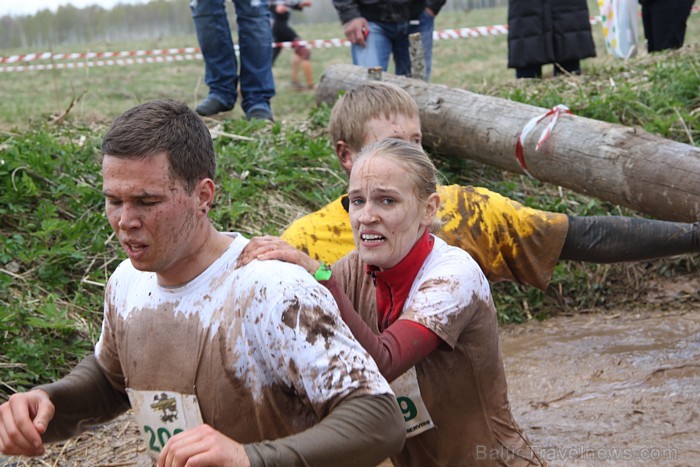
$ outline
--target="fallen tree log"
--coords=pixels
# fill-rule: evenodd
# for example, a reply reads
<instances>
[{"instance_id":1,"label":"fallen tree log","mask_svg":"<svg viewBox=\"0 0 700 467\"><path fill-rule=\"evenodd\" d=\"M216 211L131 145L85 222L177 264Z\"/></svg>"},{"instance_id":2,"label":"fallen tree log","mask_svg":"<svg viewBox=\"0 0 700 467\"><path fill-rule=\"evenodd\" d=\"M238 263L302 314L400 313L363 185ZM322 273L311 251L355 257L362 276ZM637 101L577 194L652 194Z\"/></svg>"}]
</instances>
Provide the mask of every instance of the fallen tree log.
<instances>
[{"instance_id":1,"label":"fallen tree log","mask_svg":"<svg viewBox=\"0 0 700 467\"><path fill-rule=\"evenodd\" d=\"M577 192L628 207L660 219L689 222L700 220L700 148L658 137L643 130L567 114L560 116L549 137L537 152L535 146L548 121L539 122L524 140L523 155L528 172L539 180L568 188ZM528 122L541 116L549 110L500 98L476 94L471 92L384 73L381 80L398 85L410 93L419 106L424 146L439 154L465 158L517 173L525 173L516 156L516 142ZM352 89L369 80L367 69L352 65L340 64L329 67L322 76L316 92L316 102L334 103L340 91Z\"/></svg>"}]
</instances>

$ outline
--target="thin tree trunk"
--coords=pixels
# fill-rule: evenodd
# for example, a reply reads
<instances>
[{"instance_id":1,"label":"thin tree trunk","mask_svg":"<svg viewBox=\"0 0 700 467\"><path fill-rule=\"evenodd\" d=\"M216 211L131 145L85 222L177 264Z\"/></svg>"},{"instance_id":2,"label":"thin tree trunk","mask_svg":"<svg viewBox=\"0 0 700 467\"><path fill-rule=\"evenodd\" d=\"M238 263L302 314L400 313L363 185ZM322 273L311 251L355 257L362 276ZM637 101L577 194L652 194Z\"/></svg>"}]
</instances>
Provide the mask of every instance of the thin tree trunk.
<instances>
[{"instance_id":1,"label":"thin tree trunk","mask_svg":"<svg viewBox=\"0 0 700 467\"><path fill-rule=\"evenodd\" d=\"M525 140L523 156L528 170L535 178L636 210L660 219L689 222L700 220L700 148L658 137L638 128L631 128L567 114L560 116L549 137L537 152L535 146L549 120L538 123ZM437 153L474 160L514 172L524 173L516 157L516 141L529 120L546 114L546 109L384 73L382 79L406 89L417 102L420 112L424 145ZM317 102L334 103L339 91L352 89L368 80L367 71L362 67L340 64L329 67L321 78L316 95Z\"/></svg>"}]
</instances>

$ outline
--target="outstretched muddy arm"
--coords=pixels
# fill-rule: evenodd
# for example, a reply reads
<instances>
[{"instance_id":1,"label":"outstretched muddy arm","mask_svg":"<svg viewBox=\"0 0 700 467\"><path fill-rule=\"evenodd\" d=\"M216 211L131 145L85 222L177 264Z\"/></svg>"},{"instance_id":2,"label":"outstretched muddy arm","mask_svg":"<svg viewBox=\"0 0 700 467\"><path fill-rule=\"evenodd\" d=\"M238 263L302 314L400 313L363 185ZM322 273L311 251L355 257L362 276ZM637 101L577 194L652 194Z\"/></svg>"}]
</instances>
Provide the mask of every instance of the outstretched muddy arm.
<instances>
[{"instance_id":1,"label":"outstretched muddy arm","mask_svg":"<svg viewBox=\"0 0 700 467\"><path fill-rule=\"evenodd\" d=\"M618 216L569 216L569 226L560 259L577 260L598 263L607 263L645 260L683 254L700 252L700 222L690 223L682 223Z\"/></svg>"}]
</instances>

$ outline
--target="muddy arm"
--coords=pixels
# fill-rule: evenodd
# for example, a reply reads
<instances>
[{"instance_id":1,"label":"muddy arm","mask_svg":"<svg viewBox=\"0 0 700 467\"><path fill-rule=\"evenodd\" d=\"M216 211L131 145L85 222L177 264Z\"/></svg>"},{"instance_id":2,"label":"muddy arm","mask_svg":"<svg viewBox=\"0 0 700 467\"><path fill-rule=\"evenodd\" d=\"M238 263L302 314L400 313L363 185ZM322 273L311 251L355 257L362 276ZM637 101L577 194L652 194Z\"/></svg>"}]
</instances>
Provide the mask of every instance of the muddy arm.
<instances>
[{"instance_id":1,"label":"muddy arm","mask_svg":"<svg viewBox=\"0 0 700 467\"><path fill-rule=\"evenodd\" d=\"M373 466L400 451L404 443L405 429L402 416L393 393L383 395L358 397L347 400L338 405L332 412L317 425L298 434L276 440L245 445L245 450L250 460L251 467L269 465L331 465L335 467L350 466Z\"/></svg>"},{"instance_id":2,"label":"muddy arm","mask_svg":"<svg viewBox=\"0 0 700 467\"><path fill-rule=\"evenodd\" d=\"M58 381L50 384L36 387L47 392L56 409L55 415L42 438L45 443L67 439L83 431L88 427L108 421L130 408L126 394L115 390L104 375L93 353L86 357L66 376Z\"/></svg>"},{"instance_id":3,"label":"muddy arm","mask_svg":"<svg viewBox=\"0 0 700 467\"><path fill-rule=\"evenodd\" d=\"M560 259L584 261L598 263L608 263L645 260L683 254L700 252L700 222L691 223L682 223L618 216L569 216L569 226Z\"/></svg>"}]
</instances>

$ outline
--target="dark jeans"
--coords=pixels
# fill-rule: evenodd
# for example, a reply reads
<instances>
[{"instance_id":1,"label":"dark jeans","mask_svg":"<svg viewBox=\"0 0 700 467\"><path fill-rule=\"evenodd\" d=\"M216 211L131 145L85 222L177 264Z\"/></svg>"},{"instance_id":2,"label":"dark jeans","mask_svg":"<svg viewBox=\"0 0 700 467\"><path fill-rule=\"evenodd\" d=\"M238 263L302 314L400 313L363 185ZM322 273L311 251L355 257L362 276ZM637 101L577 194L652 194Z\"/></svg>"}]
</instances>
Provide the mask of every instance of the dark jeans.
<instances>
[{"instance_id":1,"label":"dark jeans","mask_svg":"<svg viewBox=\"0 0 700 467\"><path fill-rule=\"evenodd\" d=\"M274 80L272 72L272 35L270 25L270 16L267 0L233 0L237 20L239 44L240 74L230 28L226 15L225 0L191 0L190 5L198 40L205 63L205 81L209 88L209 94L227 106L232 106L236 103L239 80L242 99L241 106L246 115L252 110L258 108L270 110L270 100L275 94Z\"/></svg>"},{"instance_id":2,"label":"dark jeans","mask_svg":"<svg viewBox=\"0 0 700 467\"><path fill-rule=\"evenodd\" d=\"M421 32L421 39L424 49L424 55L426 66L426 79L429 79L431 71L434 24L434 17L423 11L417 20L397 23L377 22L369 22L369 34L366 40L366 46L362 47L352 44L351 49L353 64L367 68L380 67L387 72L390 57L393 53L396 75L411 75L411 68L409 46L409 35L417 32Z\"/></svg>"}]
</instances>

